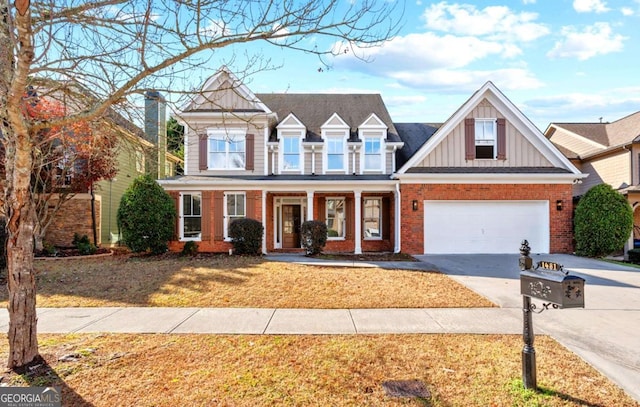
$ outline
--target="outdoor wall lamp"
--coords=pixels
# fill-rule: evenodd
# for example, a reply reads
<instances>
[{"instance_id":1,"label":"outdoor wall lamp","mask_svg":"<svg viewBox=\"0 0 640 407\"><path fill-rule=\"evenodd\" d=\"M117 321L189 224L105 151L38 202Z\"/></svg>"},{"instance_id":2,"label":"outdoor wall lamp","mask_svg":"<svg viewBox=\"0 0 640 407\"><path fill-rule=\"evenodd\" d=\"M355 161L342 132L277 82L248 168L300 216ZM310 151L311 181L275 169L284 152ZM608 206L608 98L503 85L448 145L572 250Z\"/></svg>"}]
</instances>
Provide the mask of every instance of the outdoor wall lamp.
<instances>
[{"instance_id":1,"label":"outdoor wall lamp","mask_svg":"<svg viewBox=\"0 0 640 407\"><path fill-rule=\"evenodd\" d=\"M418 209L418 200L413 200L412 203L412 207L413 211L417 211Z\"/></svg>"},{"instance_id":2,"label":"outdoor wall lamp","mask_svg":"<svg viewBox=\"0 0 640 407\"><path fill-rule=\"evenodd\" d=\"M556 203L556 207L557 211L561 211L563 208L563 201L561 200L557 200Z\"/></svg>"}]
</instances>

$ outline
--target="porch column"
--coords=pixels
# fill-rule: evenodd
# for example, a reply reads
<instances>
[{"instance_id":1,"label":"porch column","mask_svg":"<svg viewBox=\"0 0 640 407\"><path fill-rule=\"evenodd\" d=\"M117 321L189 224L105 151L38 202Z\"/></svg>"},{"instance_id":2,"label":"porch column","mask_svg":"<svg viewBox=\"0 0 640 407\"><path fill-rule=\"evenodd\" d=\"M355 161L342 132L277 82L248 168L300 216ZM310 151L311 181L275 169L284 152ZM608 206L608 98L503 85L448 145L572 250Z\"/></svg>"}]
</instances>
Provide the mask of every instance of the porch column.
<instances>
[{"instance_id":1,"label":"porch column","mask_svg":"<svg viewBox=\"0 0 640 407\"><path fill-rule=\"evenodd\" d=\"M396 188L394 192L394 202L395 200L394 211L395 216L394 219L394 242L395 240L394 249L394 253L400 253L401 249L401 199L400 186L399 181L395 186Z\"/></svg>"},{"instance_id":2,"label":"porch column","mask_svg":"<svg viewBox=\"0 0 640 407\"><path fill-rule=\"evenodd\" d=\"M361 190L354 190L355 218L355 245L354 254L361 254L362 252L361 242L362 238L362 220L361 197Z\"/></svg>"},{"instance_id":3,"label":"porch column","mask_svg":"<svg viewBox=\"0 0 640 407\"><path fill-rule=\"evenodd\" d=\"M314 209L313 204L314 192L312 191L307 191L307 219L305 220L314 220Z\"/></svg>"},{"instance_id":4,"label":"porch column","mask_svg":"<svg viewBox=\"0 0 640 407\"><path fill-rule=\"evenodd\" d=\"M267 193L264 189L262 192L261 208L263 229L262 246L262 253L266 255L267 253L267 218L266 211Z\"/></svg>"}]
</instances>

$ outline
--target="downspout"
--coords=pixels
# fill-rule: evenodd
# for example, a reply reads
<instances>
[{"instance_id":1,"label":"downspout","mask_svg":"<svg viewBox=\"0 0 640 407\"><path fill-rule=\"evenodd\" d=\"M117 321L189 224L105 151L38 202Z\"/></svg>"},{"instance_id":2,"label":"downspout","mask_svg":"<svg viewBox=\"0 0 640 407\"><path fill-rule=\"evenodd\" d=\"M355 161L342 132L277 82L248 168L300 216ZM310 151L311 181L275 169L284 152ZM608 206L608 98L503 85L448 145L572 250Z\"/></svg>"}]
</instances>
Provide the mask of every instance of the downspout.
<instances>
[{"instance_id":1,"label":"downspout","mask_svg":"<svg viewBox=\"0 0 640 407\"><path fill-rule=\"evenodd\" d=\"M394 225L395 233L395 242L394 253L401 253L401 233L400 235L401 229L400 225L401 223L401 206L400 185L399 180L395 185L396 189L395 198L395 218L396 220Z\"/></svg>"}]
</instances>

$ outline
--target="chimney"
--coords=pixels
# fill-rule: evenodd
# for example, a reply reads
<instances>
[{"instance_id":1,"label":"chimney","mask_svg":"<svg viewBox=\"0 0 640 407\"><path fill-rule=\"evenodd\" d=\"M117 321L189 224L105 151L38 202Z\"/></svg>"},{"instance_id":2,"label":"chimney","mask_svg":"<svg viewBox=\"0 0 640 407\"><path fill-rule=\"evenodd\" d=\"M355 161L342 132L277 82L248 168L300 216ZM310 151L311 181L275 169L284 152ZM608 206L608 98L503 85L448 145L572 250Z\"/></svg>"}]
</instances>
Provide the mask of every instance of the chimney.
<instances>
[{"instance_id":1,"label":"chimney","mask_svg":"<svg viewBox=\"0 0 640 407\"><path fill-rule=\"evenodd\" d=\"M151 175L158 179L166 177L165 169L167 145L166 136L166 100L159 92L150 90L145 92L145 138L154 145L154 150L149 154Z\"/></svg>"}]
</instances>

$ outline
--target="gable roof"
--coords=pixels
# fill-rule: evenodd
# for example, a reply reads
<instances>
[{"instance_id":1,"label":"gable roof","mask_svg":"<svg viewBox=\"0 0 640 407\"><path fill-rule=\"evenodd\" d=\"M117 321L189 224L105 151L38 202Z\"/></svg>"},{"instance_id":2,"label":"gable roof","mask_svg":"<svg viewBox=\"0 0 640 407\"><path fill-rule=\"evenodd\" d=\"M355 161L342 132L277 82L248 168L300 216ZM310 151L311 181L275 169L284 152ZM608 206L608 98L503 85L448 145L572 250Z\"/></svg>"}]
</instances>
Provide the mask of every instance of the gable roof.
<instances>
[{"instance_id":1,"label":"gable roof","mask_svg":"<svg viewBox=\"0 0 640 407\"><path fill-rule=\"evenodd\" d=\"M453 129L461 123L482 100L487 99L519 132L555 166L578 176L584 176L537 128L492 82L488 81L469 98L423 145L397 172L397 174L407 173L409 169L420 162L439 145L441 141L451 133Z\"/></svg>"},{"instance_id":2,"label":"gable roof","mask_svg":"<svg viewBox=\"0 0 640 407\"><path fill-rule=\"evenodd\" d=\"M388 127L387 142L401 142L390 116L380 94L310 94L280 93L260 93L255 95L272 111L276 113L279 119L283 119L292 113L306 126L307 132L305 141L312 142L321 142L321 126L336 113L351 128L350 141L358 141L357 128L374 113ZM269 141L276 141L276 134L272 134Z\"/></svg>"}]
</instances>

